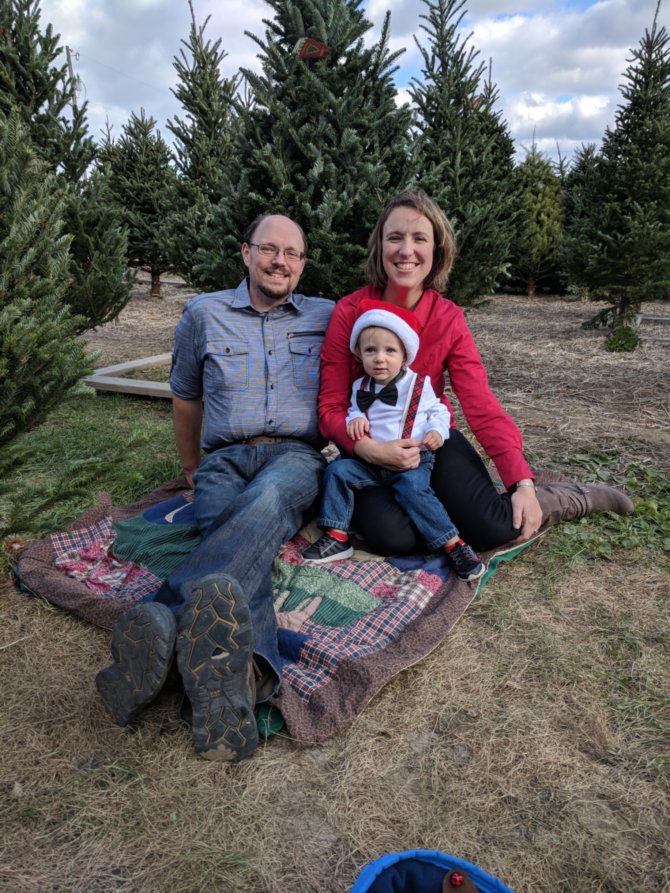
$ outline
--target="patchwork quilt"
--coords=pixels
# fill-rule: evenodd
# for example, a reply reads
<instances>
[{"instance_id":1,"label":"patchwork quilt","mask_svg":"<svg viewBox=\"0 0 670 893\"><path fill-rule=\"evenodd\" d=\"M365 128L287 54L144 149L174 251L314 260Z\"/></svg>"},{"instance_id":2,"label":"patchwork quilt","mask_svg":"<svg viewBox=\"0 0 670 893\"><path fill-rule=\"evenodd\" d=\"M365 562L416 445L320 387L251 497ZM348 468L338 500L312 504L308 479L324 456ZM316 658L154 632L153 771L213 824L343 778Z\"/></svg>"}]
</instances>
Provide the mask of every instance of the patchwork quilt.
<instances>
[{"instance_id":1,"label":"patchwork quilt","mask_svg":"<svg viewBox=\"0 0 670 893\"><path fill-rule=\"evenodd\" d=\"M387 559L357 550L352 559L321 565L305 564L299 551L319 533L308 527L283 546L274 563L273 574L280 650L284 663L283 684L273 706L278 709L292 739L305 746L330 738L352 722L381 688L398 673L422 659L442 641L501 563L516 556L531 543L487 553L488 573L476 584L463 583L452 573L443 555L429 554ZM114 507L109 494L99 494L95 505L78 517L69 529L31 544L18 561L18 575L23 588L97 625L110 629L123 612L138 601L151 599L165 577L200 542L192 512L192 493L183 477L164 484L134 504Z\"/></svg>"}]
</instances>

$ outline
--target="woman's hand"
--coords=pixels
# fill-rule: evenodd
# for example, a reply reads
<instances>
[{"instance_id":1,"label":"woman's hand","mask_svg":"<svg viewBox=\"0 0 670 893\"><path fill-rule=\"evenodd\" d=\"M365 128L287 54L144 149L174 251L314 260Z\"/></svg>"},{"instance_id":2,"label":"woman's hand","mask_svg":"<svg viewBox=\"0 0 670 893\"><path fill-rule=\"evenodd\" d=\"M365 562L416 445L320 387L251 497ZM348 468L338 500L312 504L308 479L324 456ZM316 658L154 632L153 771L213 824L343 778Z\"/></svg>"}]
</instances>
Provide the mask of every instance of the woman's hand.
<instances>
[{"instance_id":1,"label":"woman's hand","mask_svg":"<svg viewBox=\"0 0 670 893\"><path fill-rule=\"evenodd\" d=\"M402 471L418 467L420 460L420 446L418 441L414 439L398 439L381 443L366 437L356 442L353 452L356 457L368 462L393 471Z\"/></svg>"},{"instance_id":2,"label":"woman's hand","mask_svg":"<svg viewBox=\"0 0 670 893\"><path fill-rule=\"evenodd\" d=\"M520 529L520 534L514 542L519 543L526 541L539 530L542 520L542 511L534 488L524 486L517 489L512 495L511 499L513 511L513 526Z\"/></svg>"}]
</instances>

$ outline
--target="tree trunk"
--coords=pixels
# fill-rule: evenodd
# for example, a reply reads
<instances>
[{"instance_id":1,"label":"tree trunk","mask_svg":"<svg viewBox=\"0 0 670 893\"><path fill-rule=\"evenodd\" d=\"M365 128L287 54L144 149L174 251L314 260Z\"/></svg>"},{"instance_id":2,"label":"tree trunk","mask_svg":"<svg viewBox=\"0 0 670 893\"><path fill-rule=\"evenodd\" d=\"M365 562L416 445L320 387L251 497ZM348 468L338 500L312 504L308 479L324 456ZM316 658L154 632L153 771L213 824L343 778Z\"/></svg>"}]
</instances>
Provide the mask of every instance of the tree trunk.
<instances>
[{"instance_id":1,"label":"tree trunk","mask_svg":"<svg viewBox=\"0 0 670 893\"><path fill-rule=\"evenodd\" d=\"M161 291L160 270L155 268L151 268L151 287L150 292L151 296L161 297Z\"/></svg>"},{"instance_id":2,"label":"tree trunk","mask_svg":"<svg viewBox=\"0 0 670 893\"><path fill-rule=\"evenodd\" d=\"M630 299L627 295L623 295L619 300L618 305L618 320L621 325L630 325L631 306Z\"/></svg>"}]
</instances>

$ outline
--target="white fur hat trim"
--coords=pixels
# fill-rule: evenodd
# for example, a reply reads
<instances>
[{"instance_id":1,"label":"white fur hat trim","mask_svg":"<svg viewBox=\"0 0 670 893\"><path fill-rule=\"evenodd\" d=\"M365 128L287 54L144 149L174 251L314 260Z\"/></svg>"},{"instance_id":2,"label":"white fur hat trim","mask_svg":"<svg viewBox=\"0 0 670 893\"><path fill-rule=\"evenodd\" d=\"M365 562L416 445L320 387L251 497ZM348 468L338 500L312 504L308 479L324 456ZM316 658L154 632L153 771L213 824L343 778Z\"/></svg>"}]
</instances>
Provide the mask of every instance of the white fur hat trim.
<instances>
[{"instance_id":1,"label":"white fur hat trim","mask_svg":"<svg viewBox=\"0 0 670 893\"><path fill-rule=\"evenodd\" d=\"M415 358L419 347L419 337L416 331L396 313L392 310L380 309L373 309L365 312L358 317L352 329L350 339L350 350L354 353L361 332L366 328L375 326L387 329L396 334L405 348L407 365L411 365Z\"/></svg>"}]
</instances>

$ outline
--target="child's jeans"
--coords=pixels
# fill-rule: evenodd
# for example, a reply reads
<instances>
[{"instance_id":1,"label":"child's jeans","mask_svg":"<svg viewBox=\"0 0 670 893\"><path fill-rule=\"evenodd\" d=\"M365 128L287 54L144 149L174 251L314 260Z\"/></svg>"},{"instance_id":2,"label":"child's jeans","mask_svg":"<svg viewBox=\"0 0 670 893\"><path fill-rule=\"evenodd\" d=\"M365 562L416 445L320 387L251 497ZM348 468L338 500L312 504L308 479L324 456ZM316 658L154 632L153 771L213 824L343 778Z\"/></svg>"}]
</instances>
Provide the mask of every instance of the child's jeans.
<instances>
[{"instance_id":1,"label":"child's jeans","mask_svg":"<svg viewBox=\"0 0 670 893\"><path fill-rule=\"evenodd\" d=\"M355 492L387 484L392 485L398 503L410 518L425 541L429 550L436 550L459 534L442 504L436 497L430 485L430 480L435 454L427 449L421 452L420 464L417 468L404 471L393 471L356 459L347 458L335 460L328 465L324 479L324 490L318 523L320 527L347 531L353 512Z\"/></svg>"}]
</instances>

